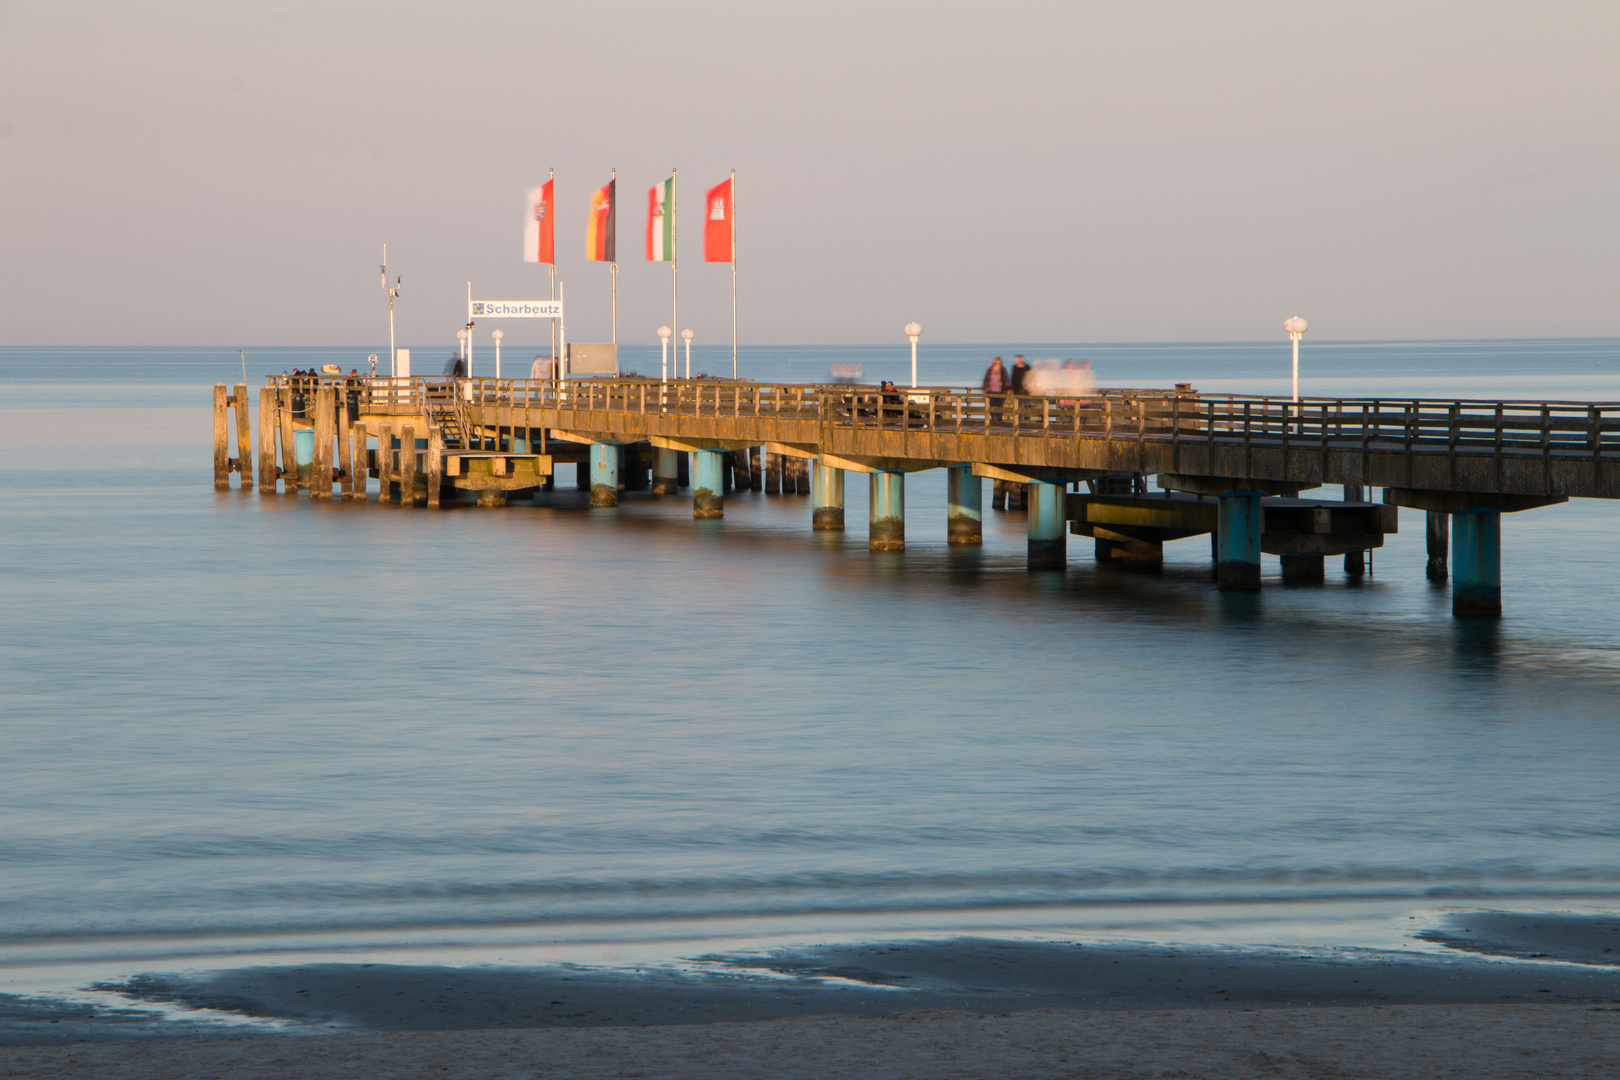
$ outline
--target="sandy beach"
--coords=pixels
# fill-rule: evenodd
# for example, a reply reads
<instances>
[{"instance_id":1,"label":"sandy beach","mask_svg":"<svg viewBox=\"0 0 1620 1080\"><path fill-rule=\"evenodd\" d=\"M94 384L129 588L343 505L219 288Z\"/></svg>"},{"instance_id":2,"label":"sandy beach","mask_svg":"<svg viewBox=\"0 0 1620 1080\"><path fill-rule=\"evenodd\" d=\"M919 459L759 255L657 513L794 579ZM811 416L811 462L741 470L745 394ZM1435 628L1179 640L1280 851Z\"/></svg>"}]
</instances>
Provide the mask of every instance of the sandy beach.
<instances>
[{"instance_id":1,"label":"sandy beach","mask_svg":"<svg viewBox=\"0 0 1620 1080\"><path fill-rule=\"evenodd\" d=\"M1544 1005L1342 1007L1257 1010L1037 1010L1007 1015L980 1015L951 1010L907 1012L880 1018L835 1016L754 1022L629 1027L352 1034L197 1041L173 1040L0 1050L6 1075L73 1080L334 1080L361 1076L460 1080L549 1077L739 1078L776 1077L958 1078L999 1077L1131 1080L1150 1077L1291 1078L1594 1078L1611 1074L1620 1053L1620 1008Z\"/></svg>"}]
</instances>

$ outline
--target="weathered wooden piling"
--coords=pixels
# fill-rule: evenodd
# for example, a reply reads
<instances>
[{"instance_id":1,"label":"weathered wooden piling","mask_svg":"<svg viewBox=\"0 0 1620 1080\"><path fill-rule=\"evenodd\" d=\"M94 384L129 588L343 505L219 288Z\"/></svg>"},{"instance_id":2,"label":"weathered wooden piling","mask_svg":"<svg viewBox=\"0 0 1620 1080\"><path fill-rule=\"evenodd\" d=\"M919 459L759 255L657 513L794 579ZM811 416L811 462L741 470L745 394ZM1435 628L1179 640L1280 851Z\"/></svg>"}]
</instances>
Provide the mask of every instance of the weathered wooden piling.
<instances>
[{"instance_id":1,"label":"weathered wooden piling","mask_svg":"<svg viewBox=\"0 0 1620 1080\"><path fill-rule=\"evenodd\" d=\"M694 517L700 519L712 519L723 518L724 504L721 473L723 450L696 450L692 454Z\"/></svg>"},{"instance_id":2,"label":"weathered wooden piling","mask_svg":"<svg viewBox=\"0 0 1620 1080\"><path fill-rule=\"evenodd\" d=\"M402 505L414 505L416 497L416 480L417 468L415 427L411 425L403 425L400 430L399 440L399 468L400 500Z\"/></svg>"},{"instance_id":3,"label":"weathered wooden piling","mask_svg":"<svg viewBox=\"0 0 1620 1080\"><path fill-rule=\"evenodd\" d=\"M820 531L842 531L845 527L844 494L845 477L844 470L823 464L819 458L813 462L812 501L812 529Z\"/></svg>"},{"instance_id":4,"label":"weathered wooden piling","mask_svg":"<svg viewBox=\"0 0 1620 1080\"><path fill-rule=\"evenodd\" d=\"M1222 591L1254 591L1260 589L1261 523L1261 492L1241 490L1219 495L1217 581Z\"/></svg>"},{"instance_id":5,"label":"weathered wooden piling","mask_svg":"<svg viewBox=\"0 0 1620 1080\"><path fill-rule=\"evenodd\" d=\"M227 437L227 394L226 383L217 383L214 388L213 403L213 415L214 485L216 489L229 489L229 461Z\"/></svg>"},{"instance_id":6,"label":"weathered wooden piling","mask_svg":"<svg viewBox=\"0 0 1620 1080\"><path fill-rule=\"evenodd\" d=\"M283 485L284 493L293 494L297 491L299 477L295 446L294 430L292 416L292 402L293 392L290 387L284 387L279 391L277 415Z\"/></svg>"},{"instance_id":7,"label":"weathered wooden piling","mask_svg":"<svg viewBox=\"0 0 1620 1080\"><path fill-rule=\"evenodd\" d=\"M363 502L368 498L369 462L367 425L363 422L358 422L352 425L351 431L353 446L352 450L355 473L351 490L352 499Z\"/></svg>"},{"instance_id":8,"label":"weathered wooden piling","mask_svg":"<svg viewBox=\"0 0 1620 1080\"><path fill-rule=\"evenodd\" d=\"M426 461L427 483L427 506L436 508L440 506L444 476L444 459L442 430L437 426L430 426L429 431Z\"/></svg>"},{"instance_id":9,"label":"weathered wooden piling","mask_svg":"<svg viewBox=\"0 0 1620 1080\"><path fill-rule=\"evenodd\" d=\"M947 469L947 540L950 545L982 545L982 479L974 474L970 465L959 465Z\"/></svg>"},{"instance_id":10,"label":"weathered wooden piling","mask_svg":"<svg viewBox=\"0 0 1620 1080\"><path fill-rule=\"evenodd\" d=\"M339 473L339 497L346 501L353 499L354 470L352 456L351 419L349 409L343 395L339 392L336 396L337 446Z\"/></svg>"},{"instance_id":11,"label":"weathered wooden piling","mask_svg":"<svg viewBox=\"0 0 1620 1080\"><path fill-rule=\"evenodd\" d=\"M878 470L869 473L869 549L873 551L902 551L905 546L904 489L905 483L905 472Z\"/></svg>"},{"instance_id":12,"label":"weathered wooden piling","mask_svg":"<svg viewBox=\"0 0 1620 1080\"><path fill-rule=\"evenodd\" d=\"M1449 515L1443 512L1426 511L1426 544L1427 560L1425 573L1428 579L1434 581L1444 581L1448 578Z\"/></svg>"},{"instance_id":13,"label":"weathered wooden piling","mask_svg":"<svg viewBox=\"0 0 1620 1080\"><path fill-rule=\"evenodd\" d=\"M314 443L310 497L318 501L330 501L332 497L332 456L335 433L335 420L334 391L332 387L324 386L315 390Z\"/></svg>"},{"instance_id":14,"label":"weathered wooden piling","mask_svg":"<svg viewBox=\"0 0 1620 1080\"><path fill-rule=\"evenodd\" d=\"M244 490L253 485L253 469L251 453L251 426L246 383L235 384L233 397L235 406L238 454L235 468L241 477L240 486Z\"/></svg>"},{"instance_id":15,"label":"weathered wooden piling","mask_svg":"<svg viewBox=\"0 0 1620 1080\"><path fill-rule=\"evenodd\" d=\"M262 387L259 392L258 467L258 487L261 494L274 494L277 489L278 472L276 462L275 436L278 429L275 392L269 387Z\"/></svg>"},{"instance_id":16,"label":"weathered wooden piling","mask_svg":"<svg viewBox=\"0 0 1620 1080\"><path fill-rule=\"evenodd\" d=\"M764 456L765 461L764 470L765 474L763 490L765 494L780 494L782 490L782 454L766 452Z\"/></svg>"},{"instance_id":17,"label":"weathered wooden piling","mask_svg":"<svg viewBox=\"0 0 1620 1080\"><path fill-rule=\"evenodd\" d=\"M1352 577L1360 577L1365 574L1366 566L1366 554L1364 549L1345 553L1343 560L1344 573ZM1344 484L1343 489L1343 502L1363 502L1365 497L1363 485Z\"/></svg>"}]
</instances>

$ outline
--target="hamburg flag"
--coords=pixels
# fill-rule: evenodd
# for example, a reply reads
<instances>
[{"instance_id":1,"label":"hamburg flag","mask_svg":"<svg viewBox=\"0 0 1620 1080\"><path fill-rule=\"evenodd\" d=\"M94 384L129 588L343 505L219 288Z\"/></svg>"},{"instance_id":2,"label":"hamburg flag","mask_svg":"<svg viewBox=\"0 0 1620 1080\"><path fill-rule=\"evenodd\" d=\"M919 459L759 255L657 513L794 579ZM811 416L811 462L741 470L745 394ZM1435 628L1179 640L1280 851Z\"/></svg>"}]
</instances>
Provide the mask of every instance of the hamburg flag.
<instances>
[{"instance_id":1,"label":"hamburg flag","mask_svg":"<svg viewBox=\"0 0 1620 1080\"><path fill-rule=\"evenodd\" d=\"M587 259L594 261L616 262L616 238L615 234L616 202L616 179L593 193L586 237Z\"/></svg>"},{"instance_id":2,"label":"hamburg flag","mask_svg":"<svg viewBox=\"0 0 1620 1080\"><path fill-rule=\"evenodd\" d=\"M524 235L524 261L550 264L554 263L554 180L549 180L544 184L527 190Z\"/></svg>"},{"instance_id":3,"label":"hamburg flag","mask_svg":"<svg viewBox=\"0 0 1620 1080\"><path fill-rule=\"evenodd\" d=\"M674 257L675 242L674 235L674 176L648 190L649 196L646 241L646 259L652 261L672 261Z\"/></svg>"},{"instance_id":4,"label":"hamburg flag","mask_svg":"<svg viewBox=\"0 0 1620 1080\"><path fill-rule=\"evenodd\" d=\"M708 191L706 201L706 215L704 235L704 257L706 262L733 262L735 258L734 247L734 225L733 178L729 178Z\"/></svg>"}]
</instances>

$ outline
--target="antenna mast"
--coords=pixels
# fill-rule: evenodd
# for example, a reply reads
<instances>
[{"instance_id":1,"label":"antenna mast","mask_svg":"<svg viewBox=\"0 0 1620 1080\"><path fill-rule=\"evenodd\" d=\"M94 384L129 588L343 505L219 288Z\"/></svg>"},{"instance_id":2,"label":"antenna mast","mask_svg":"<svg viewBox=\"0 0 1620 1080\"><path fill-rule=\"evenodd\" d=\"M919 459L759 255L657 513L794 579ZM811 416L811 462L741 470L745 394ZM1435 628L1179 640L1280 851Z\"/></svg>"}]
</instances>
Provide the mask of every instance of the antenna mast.
<instances>
[{"instance_id":1,"label":"antenna mast","mask_svg":"<svg viewBox=\"0 0 1620 1080\"><path fill-rule=\"evenodd\" d=\"M380 269L381 283L389 298L389 328L390 338L389 373L391 377L395 374L394 366L397 353L395 342L394 302L400 291L400 278L396 277L395 284L391 287L387 281L386 266L387 251L385 242L383 248L383 261Z\"/></svg>"}]
</instances>

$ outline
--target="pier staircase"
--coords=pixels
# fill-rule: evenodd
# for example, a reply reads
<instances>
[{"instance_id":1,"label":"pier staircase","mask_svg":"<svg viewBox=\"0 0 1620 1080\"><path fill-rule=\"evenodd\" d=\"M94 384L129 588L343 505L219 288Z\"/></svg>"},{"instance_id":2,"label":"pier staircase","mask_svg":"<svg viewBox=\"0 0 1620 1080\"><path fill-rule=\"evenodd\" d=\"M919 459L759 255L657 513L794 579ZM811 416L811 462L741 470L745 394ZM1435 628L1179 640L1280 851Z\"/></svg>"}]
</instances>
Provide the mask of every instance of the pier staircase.
<instances>
[{"instance_id":1,"label":"pier staircase","mask_svg":"<svg viewBox=\"0 0 1620 1080\"><path fill-rule=\"evenodd\" d=\"M432 382L425 385L424 410L430 423L440 430L445 449L473 449L474 429L459 380L442 382Z\"/></svg>"}]
</instances>

